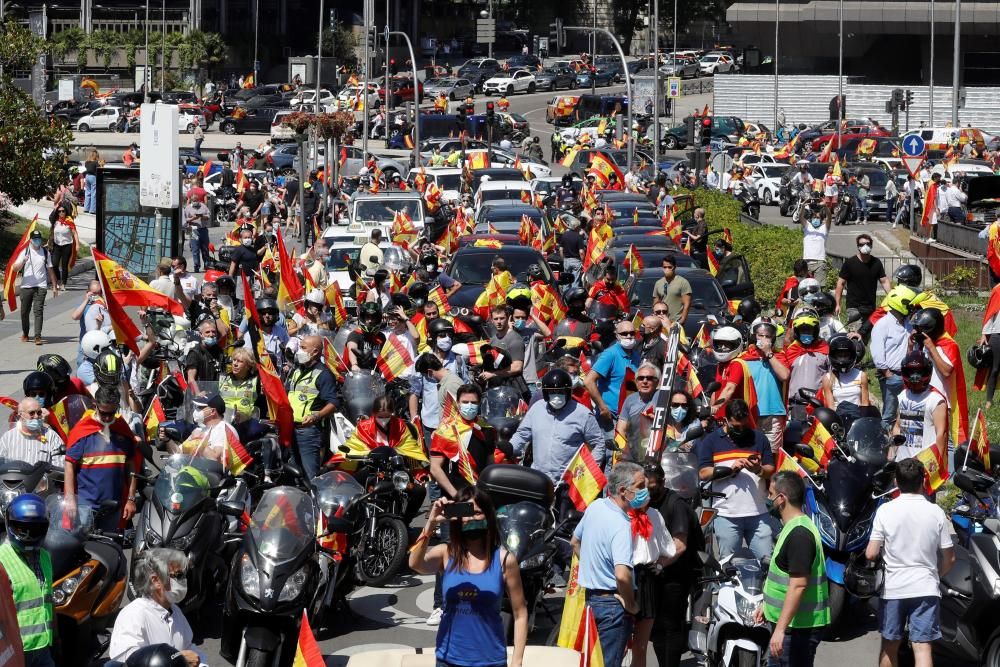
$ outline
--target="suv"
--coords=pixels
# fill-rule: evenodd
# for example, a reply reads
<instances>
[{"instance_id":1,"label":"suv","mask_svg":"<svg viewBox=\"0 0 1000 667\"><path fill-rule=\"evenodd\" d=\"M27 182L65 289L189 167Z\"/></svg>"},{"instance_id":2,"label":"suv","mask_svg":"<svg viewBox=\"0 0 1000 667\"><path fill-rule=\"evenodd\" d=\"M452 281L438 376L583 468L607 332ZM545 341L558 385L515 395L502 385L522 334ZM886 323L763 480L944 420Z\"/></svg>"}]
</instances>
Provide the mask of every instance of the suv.
<instances>
[{"instance_id":1,"label":"suv","mask_svg":"<svg viewBox=\"0 0 1000 667\"><path fill-rule=\"evenodd\" d=\"M534 93L536 88L535 78L531 72L522 69L515 71L497 72L482 85L482 91L485 95L498 94L511 95L518 92Z\"/></svg>"},{"instance_id":2,"label":"suv","mask_svg":"<svg viewBox=\"0 0 1000 667\"><path fill-rule=\"evenodd\" d=\"M270 133L274 117L280 109L273 107L254 107L242 109L241 115L231 115L222 120L218 128L227 135L240 134L249 132Z\"/></svg>"},{"instance_id":3,"label":"suv","mask_svg":"<svg viewBox=\"0 0 1000 667\"><path fill-rule=\"evenodd\" d=\"M482 92L483 83L501 69L500 63L496 59L488 58L478 58L469 60L460 67L457 73L457 76L468 79L475 87L478 92Z\"/></svg>"},{"instance_id":4,"label":"suv","mask_svg":"<svg viewBox=\"0 0 1000 667\"><path fill-rule=\"evenodd\" d=\"M122 108L118 107L107 106L95 110L87 115L80 117L77 123L76 128L78 132L86 132L97 129L111 130L123 114Z\"/></svg>"}]
</instances>

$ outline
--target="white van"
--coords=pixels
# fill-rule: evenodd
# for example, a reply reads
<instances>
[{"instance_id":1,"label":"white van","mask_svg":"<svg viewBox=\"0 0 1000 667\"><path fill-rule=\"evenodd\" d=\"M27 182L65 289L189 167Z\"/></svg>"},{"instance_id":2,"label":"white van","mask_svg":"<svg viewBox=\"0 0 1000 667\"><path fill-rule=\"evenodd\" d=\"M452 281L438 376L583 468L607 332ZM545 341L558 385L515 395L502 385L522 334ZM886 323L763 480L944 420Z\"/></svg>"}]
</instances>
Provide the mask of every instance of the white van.
<instances>
[{"instance_id":1,"label":"white van","mask_svg":"<svg viewBox=\"0 0 1000 667\"><path fill-rule=\"evenodd\" d=\"M959 136L959 141L961 145L972 141L979 150L983 150L987 140L982 132L975 128L934 127L936 128L918 128L906 133L900 143L904 143L907 136L916 135L924 139L927 150L947 150L957 132Z\"/></svg>"}]
</instances>

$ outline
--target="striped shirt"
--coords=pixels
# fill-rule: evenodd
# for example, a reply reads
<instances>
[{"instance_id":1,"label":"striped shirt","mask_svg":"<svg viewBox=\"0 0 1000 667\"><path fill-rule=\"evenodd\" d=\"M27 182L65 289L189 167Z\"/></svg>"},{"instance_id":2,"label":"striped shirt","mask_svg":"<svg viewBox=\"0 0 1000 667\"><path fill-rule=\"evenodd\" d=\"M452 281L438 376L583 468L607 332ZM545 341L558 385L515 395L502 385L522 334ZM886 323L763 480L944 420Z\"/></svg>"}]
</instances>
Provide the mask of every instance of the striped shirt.
<instances>
[{"instance_id":1,"label":"striped shirt","mask_svg":"<svg viewBox=\"0 0 1000 667\"><path fill-rule=\"evenodd\" d=\"M31 464L41 461L49 461L49 455L52 454L51 463L55 466L61 468L64 463L63 456L57 453L63 443L59 435L51 428L46 425L45 432L40 437L35 434L26 434L17 423L13 428L0 437L0 459L18 460Z\"/></svg>"}]
</instances>

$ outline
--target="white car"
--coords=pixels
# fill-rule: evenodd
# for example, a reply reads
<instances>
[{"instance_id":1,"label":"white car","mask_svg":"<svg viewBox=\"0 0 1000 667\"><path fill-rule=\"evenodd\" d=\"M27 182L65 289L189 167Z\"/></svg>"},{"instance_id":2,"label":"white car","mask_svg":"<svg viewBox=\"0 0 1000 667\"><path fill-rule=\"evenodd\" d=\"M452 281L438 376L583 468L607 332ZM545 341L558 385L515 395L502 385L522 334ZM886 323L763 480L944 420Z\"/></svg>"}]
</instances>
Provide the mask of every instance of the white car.
<instances>
[{"instance_id":1,"label":"white car","mask_svg":"<svg viewBox=\"0 0 1000 667\"><path fill-rule=\"evenodd\" d=\"M316 100L316 94L314 89L308 89L297 92L289 101L289 106L293 109L303 105L307 108L315 106ZM326 89L321 89L320 94L320 102L321 106L332 104L336 99L332 92Z\"/></svg>"},{"instance_id":2,"label":"white car","mask_svg":"<svg viewBox=\"0 0 1000 667\"><path fill-rule=\"evenodd\" d=\"M204 179L203 184L204 189L209 193L214 194L220 186L221 182L222 172L218 171L209 175ZM265 170L247 169L243 169L244 176L249 180L254 180L263 181L267 174Z\"/></svg>"},{"instance_id":3,"label":"white car","mask_svg":"<svg viewBox=\"0 0 1000 667\"><path fill-rule=\"evenodd\" d=\"M482 205L488 202L522 202L528 204L533 204L533 194L528 181L508 181L490 180L480 184L474 200L474 204L477 216Z\"/></svg>"},{"instance_id":4,"label":"white car","mask_svg":"<svg viewBox=\"0 0 1000 667\"><path fill-rule=\"evenodd\" d=\"M511 72L499 72L493 77L487 80L483 86L483 91L485 95L498 94L509 95L519 92L534 93L536 88L536 83L534 75L528 71L523 69Z\"/></svg>"},{"instance_id":5,"label":"white car","mask_svg":"<svg viewBox=\"0 0 1000 667\"><path fill-rule=\"evenodd\" d=\"M354 104L363 85L359 84L344 87L337 95L336 100L341 104L341 110L347 110L344 104ZM368 91L366 101L366 108L373 106L375 101L379 99L379 92L381 89L381 85L374 82L368 82Z\"/></svg>"},{"instance_id":6,"label":"white car","mask_svg":"<svg viewBox=\"0 0 1000 667\"><path fill-rule=\"evenodd\" d=\"M701 58L699 65L700 71L704 74L712 75L718 73L726 73L735 69L735 62L730 56L723 54L708 54Z\"/></svg>"},{"instance_id":7,"label":"white car","mask_svg":"<svg viewBox=\"0 0 1000 667\"><path fill-rule=\"evenodd\" d=\"M512 152L498 148L493 148L491 166L498 168L510 168L514 167L515 163L519 162L522 169L527 168L534 177L546 177L552 174L551 168L547 165L530 160L524 157L519 157ZM482 150L475 150L473 151L465 151L467 156L476 153L486 152Z\"/></svg>"},{"instance_id":8,"label":"white car","mask_svg":"<svg viewBox=\"0 0 1000 667\"><path fill-rule=\"evenodd\" d=\"M604 122L606 127L615 128L615 120L596 116L571 126L558 131L564 143L572 144L576 142L577 138L586 131L590 136L592 140L597 138L596 129Z\"/></svg>"},{"instance_id":9,"label":"white car","mask_svg":"<svg viewBox=\"0 0 1000 667\"><path fill-rule=\"evenodd\" d=\"M86 132L94 130L111 130L114 125L124 113L121 107L111 106L106 106L95 110L89 114L79 118L75 125L78 132Z\"/></svg>"},{"instance_id":10,"label":"white car","mask_svg":"<svg viewBox=\"0 0 1000 667\"><path fill-rule=\"evenodd\" d=\"M296 134L293 128L283 124L283 119L295 111L290 109L279 111L275 114L271 124L270 135L272 143L286 141L290 141L294 140Z\"/></svg>"},{"instance_id":11,"label":"white car","mask_svg":"<svg viewBox=\"0 0 1000 667\"><path fill-rule=\"evenodd\" d=\"M181 109L178 115L178 131L184 133L192 134L197 124L201 124L204 131L205 127L205 118L199 113L191 110Z\"/></svg>"},{"instance_id":12,"label":"white car","mask_svg":"<svg viewBox=\"0 0 1000 667\"><path fill-rule=\"evenodd\" d=\"M460 197L462 189L462 181L464 170L460 168L448 167L427 167L423 168L426 179L425 186L433 182L440 189L442 201L447 202L457 201ZM409 186L413 188L419 169L411 169L406 179Z\"/></svg>"},{"instance_id":13,"label":"white car","mask_svg":"<svg viewBox=\"0 0 1000 667\"><path fill-rule=\"evenodd\" d=\"M759 199L763 205L777 205L779 201L779 194L782 177L790 165L782 163L762 163L754 166L751 172L750 179L756 188Z\"/></svg>"}]
</instances>

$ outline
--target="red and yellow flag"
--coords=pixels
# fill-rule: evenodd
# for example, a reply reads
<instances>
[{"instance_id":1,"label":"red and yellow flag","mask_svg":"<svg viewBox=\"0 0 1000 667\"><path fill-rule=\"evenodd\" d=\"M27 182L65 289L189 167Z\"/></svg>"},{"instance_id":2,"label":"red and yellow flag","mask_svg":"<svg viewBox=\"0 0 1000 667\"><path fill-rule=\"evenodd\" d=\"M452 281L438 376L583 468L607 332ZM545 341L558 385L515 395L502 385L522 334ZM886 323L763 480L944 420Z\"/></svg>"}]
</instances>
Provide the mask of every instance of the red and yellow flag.
<instances>
[{"instance_id":1,"label":"red and yellow flag","mask_svg":"<svg viewBox=\"0 0 1000 667\"><path fill-rule=\"evenodd\" d=\"M298 277L294 271L294 266L287 251L281 229L275 229L277 242L278 260L280 266L278 292L278 298L279 306L284 310L290 304L294 305L299 311L303 310L304 289Z\"/></svg>"},{"instance_id":2,"label":"red and yellow flag","mask_svg":"<svg viewBox=\"0 0 1000 667\"><path fill-rule=\"evenodd\" d=\"M438 285L428 293L428 300L436 303L442 316L450 312L451 308L447 298L447 293L441 285Z\"/></svg>"},{"instance_id":3,"label":"red and yellow flag","mask_svg":"<svg viewBox=\"0 0 1000 667\"><path fill-rule=\"evenodd\" d=\"M629 273L633 274L637 274L642 271L644 267L644 263L640 254L633 244L630 244L629 248L626 254L624 263Z\"/></svg>"},{"instance_id":4,"label":"red and yellow flag","mask_svg":"<svg viewBox=\"0 0 1000 667\"><path fill-rule=\"evenodd\" d=\"M675 218L672 206L666 206L661 220L664 230L672 241L679 246L682 234L682 228L680 222Z\"/></svg>"},{"instance_id":5,"label":"red and yellow flag","mask_svg":"<svg viewBox=\"0 0 1000 667\"><path fill-rule=\"evenodd\" d=\"M974 434L971 438L969 447L974 451L983 464L986 472L991 472L990 450L987 431L987 425L983 411L980 408L977 412L973 427Z\"/></svg>"},{"instance_id":6,"label":"red and yellow flag","mask_svg":"<svg viewBox=\"0 0 1000 667\"><path fill-rule=\"evenodd\" d=\"M484 151L475 152L469 153L467 159L467 167L472 170L488 168L490 166L487 153Z\"/></svg>"},{"instance_id":7,"label":"red and yellow flag","mask_svg":"<svg viewBox=\"0 0 1000 667\"><path fill-rule=\"evenodd\" d=\"M338 329L346 323L349 318L349 314L343 299L340 288L337 282L333 281L325 290L325 295L326 301L331 311L334 325Z\"/></svg>"},{"instance_id":8,"label":"red and yellow flag","mask_svg":"<svg viewBox=\"0 0 1000 667\"><path fill-rule=\"evenodd\" d=\"M145 416L144 421L146 435L148 442L154 442L157 440L158 428L160 424L166 421L166 416L161 403L159 396L154 396Z\"/></svg>"},{"instance_id":9,"label":"red and yellow flag","mask_svg":"<svg viewBox=\"0 0 1000 667\"><path fill-rule=\"evenodd\" d=\"M921 226L925 227L930 226L932 217L936 216L938 187L937 183L931 182L928 187L924 199L923 210L921 218Z\"/></svg>"},{"instance_id":10,"label":"red and yellow flag","mask_svg":"<svg viewBox=\"0 0 1000 667\"><path fill-rule=\"evenodd\" d=\"M717 276L719 272L720 268L720 263L718 259L713 252L707 252L707 259L709 270L712 276Z\"/></svg>"},{"instance_id":11,"label":"red and yellow flag","mask_svg":"<svg viewBox=\"0 0 1000 667\"><path fill-rule=\"evenodd\" d=\"M404 374L414 363L412 356L405 344L394 333L389 335L376 361L376 366L388 383Z\"/></svg>"},{"instance_id":12,"label":"red and yellow flag","mask_svg":"<svg viewBox=\"0 0 1000 667\"><path fill-rule=\"evenodd\" d=\"M325 660L311 629L305 609L303 613L295 655L293 660L292 667L325 667Z\"/></svg>"},{"instance_id":13,"label":"red and yellow flag","mask_svg":"<svg viewBox=\"0 0 1000 667\"><path fill-rule=\"evenodd\" d=\"M607 480L593 456L587 444L583 444L570 460L562 476L567 485L570 498L579 511L584 511L587 507L600 493L606 485Z\"/></svg>"},{"instance_id":14,"label":"red and yellow flag","mask_svg":"<svg viewBox=\"0 0 1000 667\"><path fill-rule=\"evenodd\" d=\"M604 667L604 661L596 621L592 607L587 606L581 619L581 623L574 649L581 653L580 667Z\"/></svg>"},{"instance_id":15,"label":"red and yellow flag","mask_svg":"<svg viewBox=\"0 0 1000 667\"><path fill-rule=\"evenodd\" d=\"M7 302L9 311L15 311L17 307L17 290L15 284L18 273L14 271L13 266L22 253L28 248L31 233L36 229L38 217L36 214L26 229L7 262L4 274L4 297Z\"/></svg>"},{"instance_id":16,"label":"red and yellow flag","mask_svg":"<svg viewBox=\"0 0 1000 667\"><path fill-rule=\"evenodd\" d=\"M226 439L225 462L227 468L232 475L236 476L240 475L253 460L253 456L245 449L235 431L230 429L225 429L226 433Z\"/></svg>"},{"instance_id":17,"label":"red and yellow flag","mask_svg":"<svg viewBox=\"0 0 1000 667\"><path fill-rule=\"evenodd\" d=\"M594 153L592 157L590 168L588 173L594 174L597 185L601 188L605 188L609 186L611 182L610 177L613 175L617 177L617 183L624 183L624 176L621 170L618 166L602 153Z\"/></svg>"},{"instance_id":18,"label":"red and yellow flag","mask_svg":"<svg viewBox=\"0 0 1000 667\"><path fill-rule=\"evenodd\" d=\"M323 357L328 368L338 382L342 382L344 375L349 369L346 363L333 346L332 341L327 337L323 337Z\"/></svg>"},{"instance_id":19,"label":"red and yellow flag","mask_svg":"<svg viewBox=\"0 0 1000 667\"><path fill-rule=\"evenodd\" d=\"M934 493L950 476L948 469L947 454L939 451L936 445L932 445L917 453L914 458L920 461L924 466L926 474L924 485L924 489L927 494Z\"/></svg>"},{"instance_id":20,"label":"red and yellow flag","mask_svg":"<svg viewBox=\"0 0 1000 667\"><path fill-rule=\"evenodd\" d=\"M392 224L391 237L392 242L397 244L408 250L416 240L418 235L418 231L409 215L404 212L396 211Z\"/></svg>"},{"instance_id":21,"label":"red and yellow flag","mask_svg":"<svg viewBox=\"0 0 1000 667\"><path fill-rule=\"evenodd\" d=\"M825 163L831 160L832 149L835 138L835 136L830 139L818 158L817 161Z\"/></svg>"}]
</instances>

